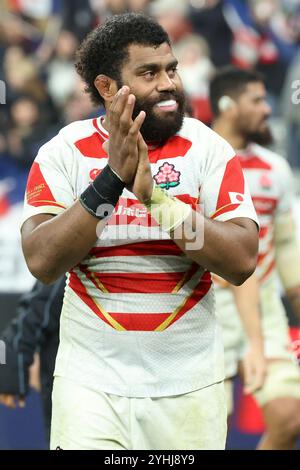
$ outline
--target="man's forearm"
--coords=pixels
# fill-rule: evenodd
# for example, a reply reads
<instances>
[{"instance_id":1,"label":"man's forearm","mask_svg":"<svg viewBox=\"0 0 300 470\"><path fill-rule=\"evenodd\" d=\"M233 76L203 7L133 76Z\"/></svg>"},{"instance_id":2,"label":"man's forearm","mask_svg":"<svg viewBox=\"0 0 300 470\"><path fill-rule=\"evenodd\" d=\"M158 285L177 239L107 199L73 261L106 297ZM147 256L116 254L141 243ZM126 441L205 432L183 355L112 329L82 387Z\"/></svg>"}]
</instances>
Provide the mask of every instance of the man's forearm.
<instances>
[{"instance_id":1,"label":"man's forearm","mask_svg":"<svg viewBox=\"0 0 300 470\"><path fill-rule=\"evenodd\" d=\"M193 211L179 228L172 232L171 236L176 244L193 260L210 271L215 273L235 285L240 285L252 274L256 266L258 243L258 236L256 224L252 220L244 218L234 219L235 222L224 222L214 221L206 218L202 215Z\"/></svg>"},{"instance_id":2,"label":"man's forearm","mask_svg":"<svg viewBox=\"0 0 300 470\"><path fill-rule=\"evenodd\" d=\"M78 200L72 206L62 213L56 216L37 215L24 224L22 232L22 242L24 254L29 268L32 273L36 278L45 283L49 283L54 281L61 275L68 271L85 257L96 241L106 224L106 221L98 219L87 212L82 206Z\"/></svg>"}]
</instances>

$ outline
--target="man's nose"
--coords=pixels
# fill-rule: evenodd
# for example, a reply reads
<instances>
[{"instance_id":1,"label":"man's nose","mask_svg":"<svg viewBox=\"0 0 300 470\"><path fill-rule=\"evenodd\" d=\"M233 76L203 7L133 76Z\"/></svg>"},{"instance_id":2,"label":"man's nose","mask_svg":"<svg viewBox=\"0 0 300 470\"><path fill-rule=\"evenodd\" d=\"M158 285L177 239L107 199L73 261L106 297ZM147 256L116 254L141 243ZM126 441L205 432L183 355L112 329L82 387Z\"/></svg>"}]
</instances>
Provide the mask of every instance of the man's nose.
<instances>
[{"instance_id":1,"label":"man's nose","mask_svg":"<svg viewBox=\"0 0 300 470\"><path fill-rule=\"evenodd\" d=\"M164 91L174 91L176 88L176 86L174 82L169 76L167 72L164 72L160 75L157 86L157 90L161 92Z\"/></svg>"},{"instance_id":2,"label":"man's nose","mask_svg":"<svg viewBox=\"0 0 300 470\"><path fill-rule=\"evenodd\" d=\"M268 104L270 103L265 102L264 107L264 113L266 116L270 116L272 113L272 109L270 105Z\"/></svg>"}]
</instances>

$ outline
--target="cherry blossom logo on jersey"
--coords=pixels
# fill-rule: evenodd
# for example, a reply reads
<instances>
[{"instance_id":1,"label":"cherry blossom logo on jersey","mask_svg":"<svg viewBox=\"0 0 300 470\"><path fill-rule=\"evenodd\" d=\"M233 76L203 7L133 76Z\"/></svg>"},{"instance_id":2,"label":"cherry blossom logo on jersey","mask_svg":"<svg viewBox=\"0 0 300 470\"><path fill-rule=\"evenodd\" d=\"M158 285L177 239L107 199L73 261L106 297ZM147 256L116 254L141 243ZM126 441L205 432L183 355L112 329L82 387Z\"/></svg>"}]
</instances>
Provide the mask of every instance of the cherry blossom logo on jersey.
<instances>
[{"instance_id":1,"label":"cherry blossom logo on jersey","mask_svg":"<svg viewBox=\"0 0 300 470\"><path fill-rule=\"evenodd\" d=\"M180 183L180 175L182 174L174 169L174 165L170 164L166 162L161 166L159 167L159 171L155 176L154 174L154 179L157 185L158 185L162 188L167 190L171 187L175 187L179 185Z\"/></svg>"}]
</instances>

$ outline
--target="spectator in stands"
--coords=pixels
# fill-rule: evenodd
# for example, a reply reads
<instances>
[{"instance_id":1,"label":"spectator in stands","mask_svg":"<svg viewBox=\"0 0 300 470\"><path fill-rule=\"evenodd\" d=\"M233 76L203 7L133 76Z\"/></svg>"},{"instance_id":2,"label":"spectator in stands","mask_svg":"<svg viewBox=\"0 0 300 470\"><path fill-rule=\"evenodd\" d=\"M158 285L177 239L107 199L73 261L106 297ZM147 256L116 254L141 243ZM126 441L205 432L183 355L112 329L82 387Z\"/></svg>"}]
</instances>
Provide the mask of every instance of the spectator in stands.
<instances>
[{"instance_id":1,"label":"spectator in stands","mask_svg":"<svg viewBox=\"0 0 300 470\"><path fill-rule=\"evenodd\" d=\"M188 97L193 110L193 116L205 123L210 124L212 116L209 103L208 94L209 84L214 72L214 67L210 59L210 51L207 42L202 38L195 34L191 34L184 37L182 40L178 41L174 47L174 51L179 63L179 72L183 83L184 89Z\"/></svg>"},{"instance_id":2,"label":"spectator in stands","mask_svg":"<svg viewBox=\"0 0 300 470\"><path fill-rule=\"evenodd\" d=\"M47 85L48 91L53 101L57 107L62 107L65 102L67 97L70 96L74 89L74 85L76 78L76 73L74 70L74 65L75 54L78 44L77 40L73 33L65 30L60 33L54 52L54 56L47 68Z\"/></svg>"},{"instance_id":3,"label":"spectator in stands","mask_svg":"<svg viewBox=\"0 0 300 470\"><path fill-rule=\"evenodd\" d=\"M47 137L47 127L43 115L41 115L38 103L31 97L24 95L14 101L10 109L10 115L11 121L7 133L7 145L9 156L23 165L27 166L29 170L38 149Z\"/></svg>"}]
</instances>

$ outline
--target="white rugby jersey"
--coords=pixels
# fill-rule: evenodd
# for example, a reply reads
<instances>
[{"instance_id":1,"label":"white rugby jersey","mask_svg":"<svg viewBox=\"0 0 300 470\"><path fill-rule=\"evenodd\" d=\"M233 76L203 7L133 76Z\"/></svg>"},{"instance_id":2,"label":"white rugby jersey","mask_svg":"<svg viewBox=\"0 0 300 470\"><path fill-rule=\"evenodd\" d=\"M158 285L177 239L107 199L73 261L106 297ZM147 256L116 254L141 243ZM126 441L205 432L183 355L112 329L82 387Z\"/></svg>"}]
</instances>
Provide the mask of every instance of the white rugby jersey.
<instances>
[{"instance_id":1,"label":"white rugby jersey","mask_svg":"<svg viewBox=\"0 0 300 470\"><path fill-rule=\"evenodd\" d=\"M119 395L136 397L177 395L207 386L223 379L223 354L219 328L215 318L214 297L210 273L187 257L170 238L151 218L143 205L138 202L134 195L125 189L104 231L87 256L69 272L61 319L60 343L54 375L67 377L94 389ZM186 117L181 130L163 146L149 149L149 157L155 183L194 208L199 201L206 216L223 222L236 217L248 217L256 221L256 216L239 162L229 144L200 122ZM58 214L71 206L107 163L107 155L101 146L108 136L100 118L73 123L62 129L59 134L41 148L30 171L26 194L23 220L40 213Z\"/></svg>"},{"instance_id":2,"label":"white rugby jersey","mask_svg":"<svg viewBox=\"0 0 300 470\"><path fill-rule=\"evenodd\" d=\"M275 254L274 231L277 218L286 212L291 211L293 202L293 177L289 166L284 158L256 144L252 144L244 151L237 154L247 181L260 223L258 264L256 272L261 288L261 299L262 327L264 339L264 348L266 357L271 357L291 358L291 350L287 319L283 306L279 303L277 275L275 263ZM217 276L212 276L215 283L216 306L219 319L222 326L225 346L226 374L230 378L235 372L235 366L231 359L231 349L239 348L240 342L244 339L243 327L237 312L232 291L228 287L228 283Z\"/></svg>"},{"instance_id":3,"label":"white rugby jersey","mask_svg":"<svg viewBox=\"0 0 300 470\"><path fill-rule=\"evenodd\" d=\"M274 229L276 222L276 218L285 213L293 210L293 196L294 190L293 178L290 167L284 158L256 144L250 144L245 152L238 152L238 156L249 186L254 206L260 222L259 241L259 253L256 274L261 284L268 280L275 271L275 258Z\"/></svg>"}]
</instances>

